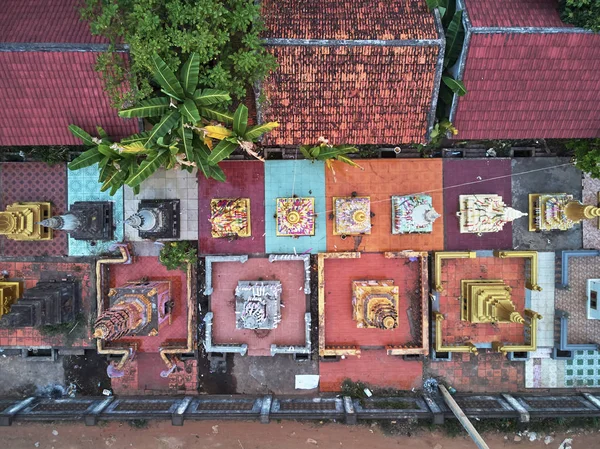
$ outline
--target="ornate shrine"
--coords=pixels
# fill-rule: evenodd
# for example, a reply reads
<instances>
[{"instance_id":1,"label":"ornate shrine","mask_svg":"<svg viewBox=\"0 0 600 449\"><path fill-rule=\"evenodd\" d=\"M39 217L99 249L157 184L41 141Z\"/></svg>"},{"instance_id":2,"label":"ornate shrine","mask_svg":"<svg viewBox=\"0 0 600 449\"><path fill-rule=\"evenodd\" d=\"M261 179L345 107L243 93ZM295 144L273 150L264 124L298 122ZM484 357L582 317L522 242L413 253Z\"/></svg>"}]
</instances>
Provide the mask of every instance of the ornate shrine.
<instances>
[{"instance_id":1,"label":"ornate shrine","mask_svg":"<svg viewBox=\"0 0 600 449\"><path fill-rule=\"evenodd\" d=\"M109 241L113 239L112 202L75 202L70 208L69 212L60 216L56 216L43 220L40 224L50 229L64 231L70 234L71 237L78 240Z\"/></svg>"},{"instance_id":2,"label":"ornate shrine","mask_svg":"<svg viewBox=\"0 0 600 449\"><path fill-rule=\"evenodd\" d=\"M456 213L459 219L461 233L489 233L502 231L505 224L513 221L527 214L505 205L500 195L492 194L477 194L473 195L459 195L459 212Z\"/></svg>"},{"instance_id":3,"label":"ornate shrine","mask_svg":"<svg viewBox=\"0 0 600 449\"><path fill-rule=\"evenodd\" d=\"M567 230L583 220L600 217L600 207L589 205L585 205L573 199L573 196L565 193L559 193L555 194L529 194L529 209L530 213L529 226L530 231Z\"/></svg>"},{"instance_id":4,"label":"ornate shrine","mask_svg":"<svg viewBox=\"0 0 600 449\"><path fill-rule=\"evenodd\" d=\"M211 233L213 238L251 237L250 198L236 198L234 199L212 199L210 205L210 221L212 228Z\"/></svg>"},{"instance_id":5,"label":"ornate shrine","mask_svg":"<svg viewBox=\"0 0 600 449\"><path fill-rule=\"evenodd\" d=\"M314 198L301 198L294 197L290 198L277 198L276 203L276 234L279 236L313 236L315 233L315 211Z\"/></svg>"},{"instance_id":6,"label":"ornate shrine","mask_svg":"<svg viewBox=\"0 0 600 449\"><path fill-rule=\"evenodd\" d=\"M282 286L280 281L239 281L235 291L235 305L236 329L276 329L281 320L281 300Z\"/></svg>"},{"instance_id":7,"label":"ornate shrine","mask_svg":"<svg viewBox=\"0 0 600 449\"><path fill-rule=\"evenodd\" d=\"M126 219L124 223L139 231L140 238L155 239L178 239L180 235L180 200L177 199L173 200L141 200L138 207L138 212Z\"/></svg>"},{"instance_id":8,"label":"ornate shrine","mask_svg":"<svg viewBox=\"0 0 600 449\"><path fill-rule=\"evenodd\" d=\"M170 281L151 281L149 282L130 282L121 287L110 289L108 293L110 307L99 316L94 325L94 337L108 341L113 341L126 336L136 335L145 336L158 336L161 325L166 321L170 321L172 316L171 285Z\"/></svg>"},{"instance_id":9,"label":"ornate shrine","mask_svg":"<svg viewBox=\"0 0 600 449\"><path fill-rule=\"evenodd\" d=\"M34 241L37 240L48 240L52 239L52 230L39 222L51 217L51 204L48 202L25 202L21 203L15 203L6 207L6 211L0 213L0 234L12 240Z\"/></svg>"},{"instance_id":10,"label":"ornate shrine","mask_svg":"<svg viewBox=\"0 0 600 449\"><path fill-rule=\"evenodd\" d=\"M370 197L362 197L352 196L350 197L333 197L333 204L334 218L333 235L359 235L371 233L371 222Z\"/></svg>"},{"instance_id":11,"label":"ornate shrine","mask_svg":"<svg viewBox=\"0 0 600 449\"><path fill-rule=\"evenodd\" d=\"M409 195L405 196L392 196L392 234L419 233L429 233L433 231L433 222L441 216L434 209L432 205L432 198L428 195Z\"/></svg>"},{"instance_id":12,"label":"ornate shrine","mask_svg":"<svg viewBox=\"0 0 600 449\"><path fill-rule=\"evenodd\" d=\"M22 285L20 282L0 281L0 318L4 315L9 313L12 305L16 303L19 298L21 298L22 292Z\"/></svg>"},{"instance_id":13,"label":"ornate shrine","mask_svg":"<svg viewBox=\"0 0 600 449\"><path fill-rule=\"evenodd\" d=\"M357 328L373 328L389 330L396 328L398 324L399 288L393 285L394 280L369 280L365 281L352 281L352 290L353 320L357 321Z\"/></svg>"},{"instance_id":14,"label":"ornate shrine","mask_svg":"<svg viewBox=\"0 0 600 449\"><path fill-rule=\"evenodd\" d=\"M520 313L515 310L515 306L511 299L511 288L501 280L489 280L461 280L461 299L462 303L461 316L461 320L473 323L524 323L524 319Z\"/></svg>"}]
</instances>

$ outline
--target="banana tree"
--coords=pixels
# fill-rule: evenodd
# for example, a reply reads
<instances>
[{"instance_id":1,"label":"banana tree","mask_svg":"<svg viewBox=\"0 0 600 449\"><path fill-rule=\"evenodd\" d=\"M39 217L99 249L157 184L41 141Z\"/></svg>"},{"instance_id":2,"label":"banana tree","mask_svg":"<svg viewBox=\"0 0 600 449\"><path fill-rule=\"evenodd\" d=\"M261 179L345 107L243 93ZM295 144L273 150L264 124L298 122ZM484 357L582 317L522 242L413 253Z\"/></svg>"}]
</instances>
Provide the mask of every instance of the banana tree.
<instances>
[{"instance_id":1,"label":"banana tree","mask_svg":"<svg viewBox=\"0 0 600 449\"><path fill-rule=\"evenodd\" d=\"M209 154L207 161L210 166L215 166L220 162L228 157L239 147L255 158L264 161L256 150L256 143L262 135L270 131L279 126L278 122L270 122L250 127L248 127L248 108L241 103L237 108L233 116L232 125L232 130L220 125L207 125L201 129L205 136L219 141Z\"/></svg>"},{"instance_id":2,"label":"banana tree","mask_svg":"<svg viewBox=\"0 0 600 449\"><path fill-rule=\"evenodd\" d=\"M363 169L362 167L347 156L347 154L359 152L355 146L349 145L331 145L328 140L323 137L320 137L317 145L301 145L300 150L306 159L314 161L319 160L324 161L327 167L335 174L332 163L336 160L357 168Z\"/></svg>"}]
</instances>

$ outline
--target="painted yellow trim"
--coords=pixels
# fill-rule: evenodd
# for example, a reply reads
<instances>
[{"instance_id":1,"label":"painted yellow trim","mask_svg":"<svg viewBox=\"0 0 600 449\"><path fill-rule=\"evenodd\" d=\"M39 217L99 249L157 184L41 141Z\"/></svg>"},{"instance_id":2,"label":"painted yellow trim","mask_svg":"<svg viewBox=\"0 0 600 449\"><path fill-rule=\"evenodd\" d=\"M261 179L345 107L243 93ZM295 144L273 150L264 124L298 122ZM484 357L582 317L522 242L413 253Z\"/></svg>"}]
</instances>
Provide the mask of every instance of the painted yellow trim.
<instances>
[{"instance_id":1,"label":"painted yellow trim","mask_svg":"<svg viewBox=\"0 0 600 449\"><path fill-rule=\"evenodd\" d=\"M530 260L530 274L529 278L526 283L526 288L535 291L542 291L541 287L538 283L538 253L535 251L501 251L495 250L494 253L495 256L501 258L524 258Z\"/></svg>"}]
</instances>

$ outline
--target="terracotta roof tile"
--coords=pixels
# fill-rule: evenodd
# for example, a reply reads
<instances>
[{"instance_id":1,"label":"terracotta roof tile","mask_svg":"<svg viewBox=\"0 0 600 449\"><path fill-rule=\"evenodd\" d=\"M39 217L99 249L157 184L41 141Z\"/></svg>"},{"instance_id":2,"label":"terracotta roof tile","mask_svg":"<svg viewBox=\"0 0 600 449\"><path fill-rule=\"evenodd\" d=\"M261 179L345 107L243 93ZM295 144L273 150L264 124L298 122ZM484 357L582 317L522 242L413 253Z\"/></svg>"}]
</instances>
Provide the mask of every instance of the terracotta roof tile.
<instances>
[{"instance_id":1,"label":"terracotta roof tile","mask_svg":"<svg viewBox=\"0 0 600 449\"><path fill-rule=\"evenodd\" d=\"M136 121L120 119L115 109L111 108L98 75L93 69L98 53L90 52L0 52L0 96L3 100L3 106L0 110L0 145L81 145L80 141L72 136L68 129L68 124L75 124L94 134L96 125L102 126L112 138L118 139L137 131Z\"/></svg>"},{"instance_id":2,"label":"terracotta roof tile","mask_svg":"<svg viewBox=\"0 0 600 449\"><path fill-rule=\"evenodd\" d=\"M436 39L437 35L432 14L428 11L425 0L392 0L382 1L360 0L262 0L262 9L266 27L265 37L274 38L317 39L350 39L361 40L378 39L387 40L410 39Z\"/></svg>"},{"instance_id":3,"label":"terracotta roof tile","mask_svg":"<svg viewBox=\"0 0 600 449\"><path fill-rule=\"evenodd\" d=\"M81 4L79 0L2 0L0 10L0 42L5 43L102 43L106 42L103 38L91 35L88 24L80 19L79 10Z\"/></svg>"},{"instance_id":4,"label":"terracotta roof tile","mask_svg":"<svg viewBox=\"0 0 600 449\"><path fill-rule=\"evenodd\" d=\"M427 131L427 117L431 108L437 57L440 47L405 47L371 46L328 47L316 46L276 46L268 48L277 58L279 67L262 85L269 102L263 106L263 121L278 121L282 125L270 133L265 140L266 145L290 145L317 141L319 136L326 136L332 143L373 144L394 144L414 142L423 142Z\"/></svg>"},{"instance_id":5,"label":"terracotta roof tile","mask_svg":"<svg viewBox=\"0 0 600 449\"><path fill-rule=\"evenodd\" d=\"M572 27L562 22L558 13L557 0L465 0L466 8L471 22L474 27Z\"/></svg>"},{"instance_id":6,"label":"terracotta roof tile","mask_svg":"<svg viewBox=\"0 0 600 449\"><path fill-rule=\"evenodd\" d=\"M469 93L459 100L454 123L459 131L457 138L464 139L575 138L589 138L600 137L600 34L565 33L551 34L472 34L463 80Z\"/></svg>"}]
</instances>

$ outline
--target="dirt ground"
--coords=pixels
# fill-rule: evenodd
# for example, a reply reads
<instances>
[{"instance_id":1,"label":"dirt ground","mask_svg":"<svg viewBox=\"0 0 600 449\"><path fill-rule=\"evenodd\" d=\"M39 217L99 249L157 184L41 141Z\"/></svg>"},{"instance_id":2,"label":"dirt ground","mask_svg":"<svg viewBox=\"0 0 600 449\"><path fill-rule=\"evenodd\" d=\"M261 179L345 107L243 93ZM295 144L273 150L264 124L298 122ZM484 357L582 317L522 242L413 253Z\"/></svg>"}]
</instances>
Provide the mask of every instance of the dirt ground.
<instances>
[{"instance_id":1,"label":"dirt ground","mask_svg":"<svg viewBox=\"0 0 600 449\"><path fill-rule=\"evenodd\" d=\"M415 449L469 449L477 447L466 437L449 438L438 433L421 432L411 437L392 437L384 435L377 427L357 426L346 426L342 424L319 424L292 422L273 423L266 425L250 422L227 422L203 421L199 422L186 422L183 427L173 427L167 422L153 423L143 429L135 429L126 423L102 424L96 427L86 427L82 424L60 423L50 424L16 423L1 430L2 447L9 449L62 449L97 448L126 449L134 448L155 449L219 448L228 449L305 449L313 447L322 448L389 449L395 447ZM543 441L530 441L512 442L513 434L506 441L503 434L488 434L485 438L490 448L540 448L557 449L565 436L559 433L551 444L545 445ZM573 439L573 449L598 447L599 435L595 434L569 436Z\"/></svg>"}]
</instances>

